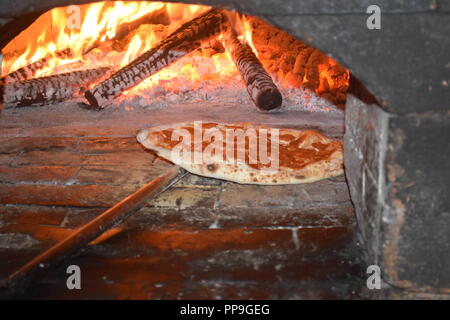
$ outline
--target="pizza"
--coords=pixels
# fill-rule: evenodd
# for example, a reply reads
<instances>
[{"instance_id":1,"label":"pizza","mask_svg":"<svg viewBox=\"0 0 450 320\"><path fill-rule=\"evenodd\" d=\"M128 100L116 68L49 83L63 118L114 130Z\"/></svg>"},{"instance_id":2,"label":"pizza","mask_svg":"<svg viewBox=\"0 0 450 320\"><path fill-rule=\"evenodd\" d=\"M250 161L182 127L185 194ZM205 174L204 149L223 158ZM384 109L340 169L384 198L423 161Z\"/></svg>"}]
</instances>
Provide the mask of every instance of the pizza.
<instances>
[{"instance_id":1,"label":"pizza","mask_svg":"<svg viewBox=\"0 0 450 320\"><path fill-rule=\"evenodd\" d=\"M249 123L229 124L210 122L194 121L154 127L140 131L137 136L137 140L146 148L152 150L159 156L168 160L194 174L246 184L278 185L283 184L298 184L312 182L343 174L343 144L338 140L327 137L315 130L298 130L283 128L270 128Z\"/></svg>"}]
</instances>

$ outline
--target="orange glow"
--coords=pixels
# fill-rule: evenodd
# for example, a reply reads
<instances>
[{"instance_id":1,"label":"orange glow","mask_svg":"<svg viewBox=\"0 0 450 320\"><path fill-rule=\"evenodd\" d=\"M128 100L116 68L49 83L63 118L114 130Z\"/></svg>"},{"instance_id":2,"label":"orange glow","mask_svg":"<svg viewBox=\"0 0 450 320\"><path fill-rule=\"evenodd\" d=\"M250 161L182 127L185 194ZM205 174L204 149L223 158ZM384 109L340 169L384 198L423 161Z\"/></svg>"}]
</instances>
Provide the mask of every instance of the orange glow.
<instances>
[{"instance_id":1,"label":"orange glow","mask_svg":"<svg viewBox=\"0 0 450 320\"><path fill-rule=\"evenodd\" d=\"M45 57L50 58L47 66L37 71L34 77L39 77L82 69L108 66L115 72L152 48L162 39L167 36L182 24L211 8L207 6L157 2L133 1L106 1L77 6L80 10L80 25L75 28L71 27L71 13L67 12L68 7L55 8L43 14L30 28L31 36L24 37L26 41L19 40L6 46L3 51L11 54L3 57L2 76ZM165 68L126 92L123 96L137 95L140 90L157 87L175 92L187 86L191 89L199 88L204 82L217 81L224 85L239 76L237 69L226 52L205 54L199 50L191 53ZM262 59L254 43L251 20L246 16L227 11L228 17L240 40L249 44L256 55ZM121 40L113 40L120 26L140 18L152 12L165 12L168 21L164 24L142 24ZM333 87L341 86L333 76L333 66L337 64L331 58L319 65L320 83L317 93L324 92ZM56 57L55 52L67 49L71 49L72 55L68 57ZM287 87L292 86L280 77L278 81ZM268 60L261 62L265 65L272 62ZM302 80L294 85L298 87ZM93 49L87 53L87 48ZM278 74L272 74L276 78Z\"/></svg>"},{"instance_id":2,"label":"orange glow","mask_svg":"<svg viewBox=\"0 0 450 320\"><path fill-rule=\"evenodd\" d=\"M245 17L243 17L242 20L242 27L241 34L245 40L245 42L249 44L256 56L259 57L258 51L254 45L253 43L252 28L249 20Z\"/></svg>"},{"instance_id":3,"label":"orange glow","mask_svg":"<svg viewBox=\"0 0 450 320\"><path fill-rule=\"evenodd\" d=\"M171 32L184 22L207 10L208 6L178 4L172 3L135 1L131 2L115 1L113 2L100 2L87 5L80 5L82 18L79 28L69 28L71 15L66 8L54 8L40 17L41 20L50 21L51 27L43 29L35 41L30 41L23 53L12 61L5 61L2 71L3 75L46 57L52 57L48 66L38 71L35 77L50 75L57 66L68 64L81 60L90 67L107 64L116 69L127 64L149 49L162 38L153 31L143 37L136 33L127 46L125 51L118 56L112 53L99 54L98 50L93 50L92 54L83 55L83 52L97 40L105 41L112 38L116 35L117 27L123 24L137 19L149 13L165 8L172 25L168 27ZM61 58L53 56L56 50L63 50L69 47L74 55L69 58L65 57Z\"/></svg>"}]
</instances>

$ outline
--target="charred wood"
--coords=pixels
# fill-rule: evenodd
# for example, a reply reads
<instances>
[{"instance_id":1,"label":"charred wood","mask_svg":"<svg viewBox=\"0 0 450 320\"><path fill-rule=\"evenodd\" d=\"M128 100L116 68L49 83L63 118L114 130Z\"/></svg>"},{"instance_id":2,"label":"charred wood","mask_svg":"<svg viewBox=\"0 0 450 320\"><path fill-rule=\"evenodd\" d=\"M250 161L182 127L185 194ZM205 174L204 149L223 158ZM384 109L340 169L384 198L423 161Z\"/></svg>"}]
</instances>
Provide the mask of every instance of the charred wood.
<instances>
[{"instance_id":1,"label":"charred wood","mask_svg":"<svg viewBox=\"0 0 450 320\"><path fill-rule=\"evenodd\" d=\"M61 102L80 96L91 86L106 76L110 68L98 68L71 72L49 76L27 80L2 84L0 92L3 92L3 101L5 108L29 106L38 106Z\"/></svg>"},{"instance_id":2,"label":"charred wood","mask_svg":"<svg viewBox=\"0 0 450 320\"><path fill-rule=\"evenodd\" d=\"M230 53L232 59L240 73L242 78L245 83L248 92L255 105L260 109L265 111L274 109L280 107L282 103L282 96L271 77L266 71L250 46L246 43L240 42L234 31L230 28L223 40L225 49Z\"/></svg>"},{"instance_id":3,"label":"charred wood","mask_svg":"<svg viewBox=\"0 0 450 320\"><path fill-rule=\"evenodd\" d=\"M103 108L124 91L135 86L144 80L175 61L200 47L204 41L208 40L220 33L226 17L220 10L212 9L184 24L170 35L161 41L153 48L146 52L123 68L119 70L106 80L100 83L90 90L86 91L85 95L91 106L95 108Z\"/></svg>"},{"instance_id":4,"label":"charred wood","mask_svg":"<svg viewBox=\"0 0 450 320\"><path fill-rule=\"evenodd\" d=\"M30 79L34 77L38 71L48 66L53 58L65 59L73 57L73 51L69 48L63 50L57 51L53 54L47 56L37 61L27 65L12 72L6 75L0 79L1 82L6 83L18 81L26 80Z\"/></svg>"}]
</instances>

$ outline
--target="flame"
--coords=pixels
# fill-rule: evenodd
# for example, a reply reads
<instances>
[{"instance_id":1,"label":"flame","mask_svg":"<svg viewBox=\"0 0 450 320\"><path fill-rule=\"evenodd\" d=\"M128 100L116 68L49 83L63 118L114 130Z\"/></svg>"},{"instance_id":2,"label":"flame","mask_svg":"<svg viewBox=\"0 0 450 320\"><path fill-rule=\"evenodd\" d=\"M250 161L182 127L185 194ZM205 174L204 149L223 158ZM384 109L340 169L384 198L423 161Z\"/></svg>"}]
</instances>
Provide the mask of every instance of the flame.
<instances>
[{"instance_id":1,"label":"flame","mask_svg":"<svg viewBox=\"0 0 450 320\"><path fill-rule=\"evenodd\" d=\"M135 36L134 36L130 43L126 52L121 62L120 67L122 67L126 65L131 61L138 57L138 55L141 51L145 51L141 50L142 42L141 38L137 35ZM145 47L146 49L146 44Z\"/></svg>"},{"instance_id":2,"label":"flame","mask_svg":"<svg viewBox=\"0 0 450 320\"><path fill-rule=\"evenodd\" d=\"M76 6L55 8L43 14L26 30L3 49L4 56L2 76L43 58L48 58L48 65L37 72L33 77L38 77L81 69L108 66L115 70L125 66L151 48L181 25L209 9L209 6L158 2L134 1L106 1ZM201 53L194 51L124 93L124 96L137 95L142 89L159 88L175 92L187 87L195 90L201 85L210 81L219 81L223 85L240 77L232 60L226 51L205 56ZM264 60L254 42L252 20L247 16L227 11L232 27L236 30L239 40L248 44L269 72L272 61ZM331 58L319 65L320 85L316 92L325 92L330 89L345 86L335 76L334 68L339 66ZM142 24L119 41L114 39L123 25L149 14L163 12L168 21L164 24ZM70 56L60 56L55 53L68 48L72 51ZM76 10L79 10L79 25L74 25ZM282 84L288 86L282 77L277 78ZM74 12L70 11L70 7L76 7ZM301 80L296 84L306 81L306 78ZM87 48L93 49L88 52Z\"/></svg>"},{"instance_id":3,"label":"flame","mask_svg":"<svg viewBox=\"0 0 450 320\"><path fill-rule=\"evenodd\" d=\"M242 19L243 28L243 32L242 33L244 38L246 42L250 46L257 57L259 57L258 51L255 46L253 42L252 26L251 25L250 20L246 17L244 16Z\"/></svg>"},{"instance_id":4,"label":"flame","mask_svg":"<svg viewBox=\"0 0 450 320\"><path fill-rule=\"evenodd\" d=\"M5 62L2 69L2 75L6 74L43 58L50 57L48 66L38 71L35 76L39 77L52 74L55 67L81 60L88 62L91 57L83 56L83 51L97 41L101 42L115 37L118 27L122 24L133 21L149 13L165 8L171 23L169 32L184 22L207 10L210 7L198 5L187 5L172 3L136 1L115 1L113 2L101 2L79 6L81 15L81 26L71 28L73 15L67 8L55 8L47 12L38 19L41 23L50 21L51 26L47 28L42 28L35 41L29 41L27 47L22 49L20 56ZM122 67L150 48L158 41L161 37L152 32L143 39L137 34L132 38L120 62L115 61L110 63L116 68ZM54 52L70 48L72 52L72 57L56 57ZM3 51L8 51L8 45Z\"/></svg>"}]
</instances>

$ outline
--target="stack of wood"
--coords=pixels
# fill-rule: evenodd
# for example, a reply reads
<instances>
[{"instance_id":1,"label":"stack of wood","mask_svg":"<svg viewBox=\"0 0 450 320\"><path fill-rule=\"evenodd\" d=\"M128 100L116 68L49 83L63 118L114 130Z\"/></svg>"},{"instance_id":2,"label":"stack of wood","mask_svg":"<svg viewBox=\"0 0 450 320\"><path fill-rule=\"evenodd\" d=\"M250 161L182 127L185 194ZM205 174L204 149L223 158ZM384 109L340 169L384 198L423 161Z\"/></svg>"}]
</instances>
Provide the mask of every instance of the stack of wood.
<instances>
[{"instance_id":1,"label":"stack of wood","mask_svg":"<svg viewBox=\"0 0 450 320\"><path fill-rule=\"evenodd\" d=\"M229 21L225 12L218 9L211 9L206 12L180 26L177 30L165 37L149 50L122 68L111 74L108 68L100 68L80 71L76 71L39 78L34 78L37 71L48 66L50 57L47 57L7 75L1 79L1 88L5 107L14 107L51 104L74 98L83 93L92 108L101 109L110 104L124 91L137 85L141 82L179 59L195 50L211 50L212 41L218 43L219 35L223 35L221 43L231 56L247 88L249 95L256 106L261 110L265 111L281 107L282 97L278 89L248 44L239 40ZM120 26L113 41L117 45L132 38L128 35L139 28L140 24L156 20L158 24L165 20L163 12L156 12ZM55 57L70 57L71 53L70 48L56 53ZM100 40L95 42L85 50L85 54L94 49L101 44Z\"/></svg>"},{"instance_id":2,"label":"stack of wood","mask_svg":"<svg viewBox=\"0 0 450 320\"><path fill-rule=\"evenodd\" d=\"M261 62L266 69L277 78L278 81L286 87L302 88L308 88L316 93L315 94L328 100L340 108L344 108L350 77L349 71L344 68L320 51L286 33L255 17L247 17L252 29L252 42L257 51ZM321 75L324 70L327 76Z\"/></svg>"},{"instance_id":3,"label":"stack of wood","mask_svg":"<svg viewBox=\"0 0 450 320\"><path fill-rule=\"evenodd\" d=\"M224 46L230 53L245 83L249 93L256 106L262 110L269 110L279 107L282 101L281 95L269 75L258 60L249 45L240 42L232 29L225 13L217 9L211 9L198 17L184 24L150 50L146 52L123 68L119 70L106 80L100 83L90 90L86 91L85 95L91 106L100 109L112 103L122 92L135 86L155 73L193 51L202 47L203 43L217 37L221 34L225 34Z\"/></svg>"}]
</instances>

